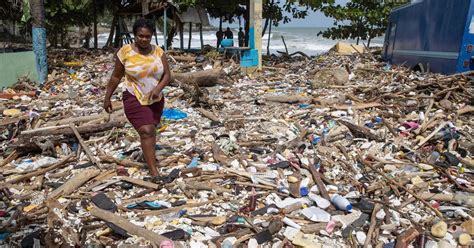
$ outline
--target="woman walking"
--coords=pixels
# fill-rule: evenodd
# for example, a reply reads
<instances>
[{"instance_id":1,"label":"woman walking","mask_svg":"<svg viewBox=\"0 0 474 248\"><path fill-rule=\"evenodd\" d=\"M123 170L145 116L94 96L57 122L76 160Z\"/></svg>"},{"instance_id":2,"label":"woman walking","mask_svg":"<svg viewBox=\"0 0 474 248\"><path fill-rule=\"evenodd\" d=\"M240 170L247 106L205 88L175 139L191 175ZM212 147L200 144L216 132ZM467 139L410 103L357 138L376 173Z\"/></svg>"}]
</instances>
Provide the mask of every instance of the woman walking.
<instances>
[{"instance_id":1,"label":"woman walking","mask_svg":"<svg viewBox=\"0 0 474 248\"><path fill-rule=\"evenodd\" d=\"M111 97L118 86L121 79L125 76L125 85L126 89L123 93L123 99L124 111L127 118L139 134L144 157L153 180L158 177L157 163L155 154L156 136L155 130L160 121L164 106L165 101L162 91L169 83L170 79L170 73L169 66L164 53L161 48L151 44L152 36L155 32L153 23L149 20L143 19L138 19L133 26L133 31L135 38L135 42L131 44L125 45L117 52L114 70L110 80L108 84L104 101L104 108L108 113L112 113Z\"/></svg>"}]
</instances>

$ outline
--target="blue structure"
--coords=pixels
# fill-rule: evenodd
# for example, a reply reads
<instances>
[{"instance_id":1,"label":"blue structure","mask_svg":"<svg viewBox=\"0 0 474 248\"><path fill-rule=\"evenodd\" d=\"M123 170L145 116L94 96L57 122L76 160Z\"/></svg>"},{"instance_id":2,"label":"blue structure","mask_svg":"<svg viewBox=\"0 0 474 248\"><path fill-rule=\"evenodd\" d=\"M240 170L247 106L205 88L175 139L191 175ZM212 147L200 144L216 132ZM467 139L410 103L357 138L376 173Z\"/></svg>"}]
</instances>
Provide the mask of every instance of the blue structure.
<instances>
[{"instance_id":1,"label":"blue structure","mask_svg":"<svg viewBox=\"0 0 474 248\"><path fill-rule=\"evenodd\" d=\"M48 74L47 58L46 41L46 29L43 27L33 27L32 30L33 46L33 50L35 54L36 58L36 65L39 77L39 81L40 85L46 82Z\"/></svg>"},{"instance_id":2,"label":"blue structure","mask_svg":"<svg viewBox=\"0 0 474 248\"><path fill-rule=\"evenodd\" d=\"M386 33L383 54L384 60L394 64L404 64L414 69L417 67L440 73L449 74L474 70L474 0L420 0L417 2L405 5L393 10L389 17L389 24Z\"/></svg>"}]
</instances>

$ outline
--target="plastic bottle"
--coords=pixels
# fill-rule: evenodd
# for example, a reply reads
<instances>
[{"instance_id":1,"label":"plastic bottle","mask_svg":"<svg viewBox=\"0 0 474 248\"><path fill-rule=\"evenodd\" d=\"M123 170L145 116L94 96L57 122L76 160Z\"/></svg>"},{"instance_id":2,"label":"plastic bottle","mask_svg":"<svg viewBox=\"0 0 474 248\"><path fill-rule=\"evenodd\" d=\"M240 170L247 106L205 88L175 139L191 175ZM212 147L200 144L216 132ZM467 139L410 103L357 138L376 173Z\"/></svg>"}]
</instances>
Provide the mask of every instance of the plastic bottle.
<instances>
[{"instance_id":1,"label":"plastic bottle","mask_svg":"<svg viewBox=\"0 0 474 248\"><path fill-rule=\"evenodd\" d=\"M309 183L309 178L306 178L302 180L300 184L300 195L303 196L307 196L309 193L308 185Z\"/></svg>"},{"instance_id":2,"label":"plastic bottle","mask_svg":"<svg viewBox=\"0 0 474 248\"><path fill-rule=\"evenodd\" d=\"M335 194L331 196L331 201L335 206L337 209L346 211L350 211L352 210L352 206L350 202L347 199L340 195L336 194Z\"/></svg>"}]
</instances>

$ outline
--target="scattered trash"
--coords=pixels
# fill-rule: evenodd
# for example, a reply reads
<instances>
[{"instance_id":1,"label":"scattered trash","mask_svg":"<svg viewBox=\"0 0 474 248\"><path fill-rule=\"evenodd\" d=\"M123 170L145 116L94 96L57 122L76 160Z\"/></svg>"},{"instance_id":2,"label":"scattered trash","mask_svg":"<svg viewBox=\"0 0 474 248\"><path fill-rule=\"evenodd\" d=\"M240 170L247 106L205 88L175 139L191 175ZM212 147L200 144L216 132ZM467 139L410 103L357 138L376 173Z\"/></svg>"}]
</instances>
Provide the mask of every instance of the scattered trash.
<instances>
[{"instance_id":1,"label":"scattered trash","mask_svg":"<svg viewBox=\"0 0 474 248\"><path fill-rule=\"evenodd\" d=\"M166 102L162 124L157 130L156 154L160 176L151 179L142 154L139 136L124 117L120 91L115 93L112 100L114 112L109 115L102 111L104 88L113 67L112 51L98 50L93 53L59 51L48 53L53 69L47 82L38 90L24 82L4 91L0 103L0 162L2 182L0 217L5 231L0 236L0 245L25 243L31 246L124 247L339 247L359 246L374 247L424 247L452 247L472 244L474 195L473 176L473 141L472 74L443 75L417 72L372 59L362 47L340 44L338 50L352 55L340 56L333 52L309 59L305 57L266 57L260 74L242 75L238 64L216 52L205 55L169 51L171 69L178 77L164 91Z\"/></svg>"}]
</instances>

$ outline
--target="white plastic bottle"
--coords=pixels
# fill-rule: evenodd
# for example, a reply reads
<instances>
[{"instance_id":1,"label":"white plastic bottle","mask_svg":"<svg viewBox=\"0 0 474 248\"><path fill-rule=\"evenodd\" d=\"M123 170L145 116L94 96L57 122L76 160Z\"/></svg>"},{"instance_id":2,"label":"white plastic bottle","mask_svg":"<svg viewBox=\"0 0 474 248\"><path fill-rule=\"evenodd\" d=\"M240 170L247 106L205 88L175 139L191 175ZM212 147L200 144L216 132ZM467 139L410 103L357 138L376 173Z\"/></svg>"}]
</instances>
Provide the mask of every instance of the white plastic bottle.
<instances>
[{"instance_id":1,"label":"white plastic bottle","mask_svg":"<svg viewBox=\"0 0 474 248\"><path fill-rule=\"evenodd\" d=\"M350 202L347 199L340 195L336 194L335 194L331 196L331 201L335 206L337 209L342 210L349 212L352 210L352 206Z\"/></svg>"}]
</instances>

